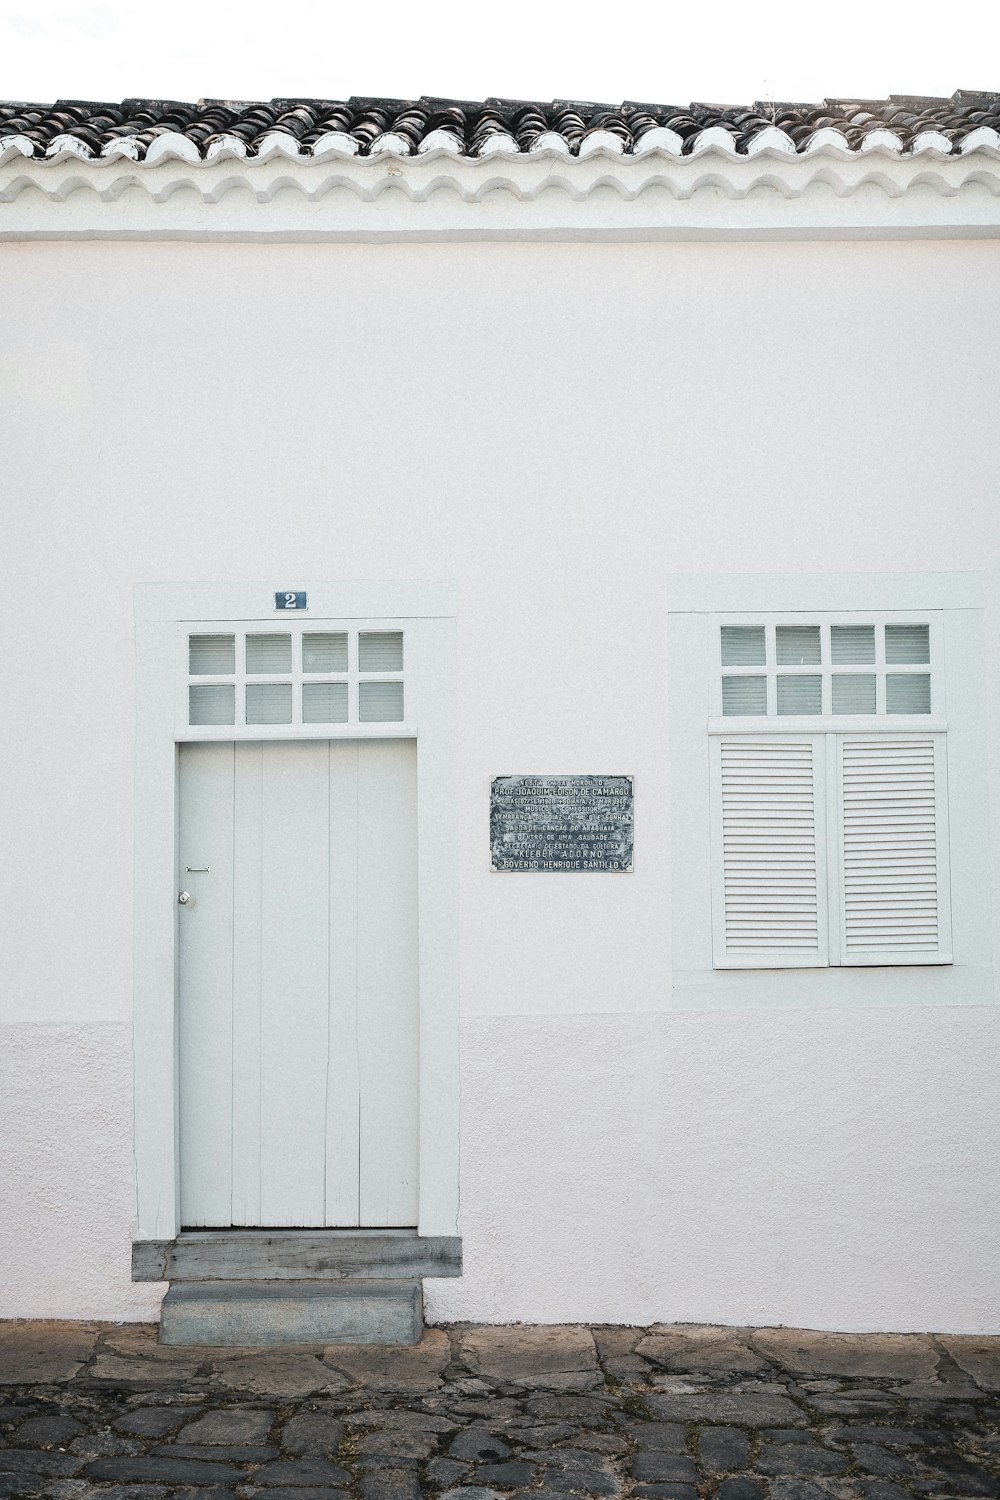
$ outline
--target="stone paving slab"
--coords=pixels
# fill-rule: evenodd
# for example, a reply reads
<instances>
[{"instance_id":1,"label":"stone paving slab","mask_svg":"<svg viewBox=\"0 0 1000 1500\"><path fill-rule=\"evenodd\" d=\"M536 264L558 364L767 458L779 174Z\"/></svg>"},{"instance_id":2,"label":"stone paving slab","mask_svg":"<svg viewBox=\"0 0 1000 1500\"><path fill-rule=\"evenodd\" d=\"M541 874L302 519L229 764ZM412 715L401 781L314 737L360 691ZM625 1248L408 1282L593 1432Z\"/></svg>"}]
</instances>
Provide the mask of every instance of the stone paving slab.
<instances>
[{"instance_id":1,"label":"stone paving slab","mask_svg":"<svg viewBox=\"0 0 1000 1500\"><path fill-rule=\"evenodd\" d=\"M964 1372L981 1388L993 1392L1000 1392L1000 1338L956 1337L942 1335L939 1342L959 1367Z\"/></svg>"},{"instance_id":2,"label":"stone paving slab","mask_svg":"<svg viewBox=\"0 0 1000 1500\"><path fill-rule=\"evenodd\" d=\"M309 1346L261 1350L163 1349L153 1327L0 1322L0 1500L349 1500L761 1500L1000 1500L1000 1338L917 1335L851 1335L792 1330L657 1325L645 1329L527 1326L434 1328L414 1347Z\"/></svg>"}]
</instances>

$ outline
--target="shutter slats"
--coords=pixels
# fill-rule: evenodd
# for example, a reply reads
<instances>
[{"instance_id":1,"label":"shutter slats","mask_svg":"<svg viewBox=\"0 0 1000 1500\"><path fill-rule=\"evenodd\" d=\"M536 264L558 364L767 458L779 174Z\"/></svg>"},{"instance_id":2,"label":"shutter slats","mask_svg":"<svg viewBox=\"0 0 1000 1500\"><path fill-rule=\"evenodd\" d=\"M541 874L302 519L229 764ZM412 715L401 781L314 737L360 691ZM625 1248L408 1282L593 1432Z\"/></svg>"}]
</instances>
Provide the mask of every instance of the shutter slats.
<instances>
[{"instance_id":1,"label":"shutter slats","mask_svg":"<svg viewBox=\"0 0 1000 1500\"><path fill-rule=\"evenodd\" d=\"M733 966L746 961L764 966L815 964L825 961L825 928L820 889L816 831L817 795L813 742L809 739L755 740L724 737L719 744L719 823L716 830L722 865L717 918L717 960Z\"/></svg>"},{"instance_id":2,"label":"shutter slats","mask_svg":"<svg viewBox=\"0 0 1000 1500\"><path fill-rule=\"evenodd\" d=\"M908 954L925 960L941 950L941 902L939 773L933 736L884 737L860 739L844 736L840 743L841 839L843 958L847 962L878 962L882 954L898 962Z\"/></svg>"}]
</instances>

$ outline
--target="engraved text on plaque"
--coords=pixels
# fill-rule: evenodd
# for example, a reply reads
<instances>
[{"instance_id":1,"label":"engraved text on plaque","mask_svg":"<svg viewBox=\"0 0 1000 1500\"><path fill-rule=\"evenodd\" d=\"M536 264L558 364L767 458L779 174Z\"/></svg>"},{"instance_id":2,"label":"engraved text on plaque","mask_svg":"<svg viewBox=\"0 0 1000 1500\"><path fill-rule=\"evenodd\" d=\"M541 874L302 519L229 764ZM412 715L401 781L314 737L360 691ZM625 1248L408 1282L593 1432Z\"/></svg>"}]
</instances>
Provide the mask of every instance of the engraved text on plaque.
<instances>
[{"instance_id":1,"label":"engraved text on plaque","mask_svg":"<svg viewBox=\"0 0 1000 1500\"><path fill-rule=\"evenodd\" d=\"M490 831L492 867L498 871L571 871L630 872L632 865L633 835L633 793L631 776L584 775L580 776L500 776L493 779L491 787Z\"/></svg>"}]
</instances>

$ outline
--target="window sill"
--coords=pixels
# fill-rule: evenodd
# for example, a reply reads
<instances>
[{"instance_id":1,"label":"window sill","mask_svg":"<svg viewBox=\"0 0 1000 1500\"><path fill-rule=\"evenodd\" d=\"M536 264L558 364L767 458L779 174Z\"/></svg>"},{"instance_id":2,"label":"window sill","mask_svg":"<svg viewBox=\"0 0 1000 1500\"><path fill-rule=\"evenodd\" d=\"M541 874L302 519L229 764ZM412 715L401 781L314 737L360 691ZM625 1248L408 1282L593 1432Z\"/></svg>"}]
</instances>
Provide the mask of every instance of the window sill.
<instances>
[{"instance_id":1,"label":"window sill","mask_svg":"<svg viewBox=\"0 0 1000 1500\"><path fill-rule=\"evenodd\" d=\"M995 1003L992 967L964 964L885 966L881 967L847 966L806 969L674 971L672 1005L675 1010L865 1009L904 1006L981 1006Z\"/></svg>"}]
</instances>

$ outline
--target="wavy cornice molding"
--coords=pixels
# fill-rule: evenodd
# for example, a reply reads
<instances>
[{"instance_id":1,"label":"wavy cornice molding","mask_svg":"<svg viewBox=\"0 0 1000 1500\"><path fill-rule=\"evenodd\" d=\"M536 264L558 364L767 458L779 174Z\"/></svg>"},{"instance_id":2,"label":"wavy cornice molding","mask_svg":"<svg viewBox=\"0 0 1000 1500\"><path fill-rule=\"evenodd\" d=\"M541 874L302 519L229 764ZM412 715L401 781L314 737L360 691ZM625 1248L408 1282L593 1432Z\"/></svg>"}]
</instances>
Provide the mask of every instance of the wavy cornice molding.
<instances>
[{"instance_id":1,"label":"wavy cornice molding","mask_svg":"<svg viewBox=\"0 0 1000 1500\"><path fill-rule=\"evenodd\" d=\"M205 161L183 134L162 134L141 164L123 152L85 158L66 136L45 159L30 156L15 138L0 139L0 238L248 238L289 239L637 237L1000 235L1000 138L994 130L976 131L957 153L930 132L904 154L897 141L868 136L862 149L850 150L836 131L819 132L807 151L796 153L781 130L762 132L752 152L738 155L725 131L705 131L690 156L665 139L631 155L591 135L588 150L575 157L550 140L525 153L499 143L472 158L428 137L427 148L414 155L385 136L382 150L363 158L339 141L303 156L292 138L276 132L253 159L225 142Z\"/></svg>"}]
</instances>

